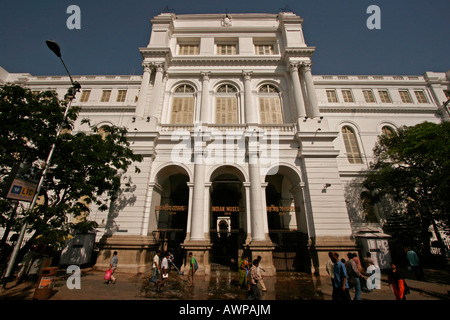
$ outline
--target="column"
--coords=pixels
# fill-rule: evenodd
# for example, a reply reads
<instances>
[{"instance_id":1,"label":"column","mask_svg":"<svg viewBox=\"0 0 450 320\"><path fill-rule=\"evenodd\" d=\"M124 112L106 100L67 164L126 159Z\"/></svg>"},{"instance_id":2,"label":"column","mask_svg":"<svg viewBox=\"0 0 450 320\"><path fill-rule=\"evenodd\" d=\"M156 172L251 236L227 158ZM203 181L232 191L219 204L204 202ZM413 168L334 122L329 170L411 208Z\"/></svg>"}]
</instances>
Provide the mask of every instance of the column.
<instances>
[{"instance_id":1,"label":"column","mask_svg":"<svg viewBox=\"0 0 450 320\"><path fill-rule=\"evenodd\" d=\"M289 69L290 71L295 102L297 113L297 117L304 117L307 115L306 114L303 95L300 82L298 70L298 63L290 63Z\"/></svg>"},{"instance_id":2,"label":"column","mask_svg":"<svg viewBox=\"0 0 450 320\"><path fill-rule=\"evenodd\" d=\"M205 178L205 165L203 159L203 150L202 131L193 133L199 136L194 136L194 183L192 201L191 230L190 240L205 240L204 233L204 217Z\"/></svg>"},{"instance_id":3,"label":"column","mask_svg":"<svg viewBox=\"0 0 450 320\"><path fill-rule=\"evenodd\" d=\"M200 120L202 125L204 125L208 123L210 114L209 113L208 103L209 93L209 83L211 72L202 72L202 90L201 101Z\"/></svg>"},{"instance_id":4,"label":"column","mask_svg":"<svg viewBox=\"0 0 450 320\"><path fill-rule=\"evenodd\" d=\"M264 229L264 222L266 210L264 210L265 206L262 199L261 176L259 160L258 138L250 135L248 145L249 176L251 182L250 187L250 207L251 227L252 241L265 241L266 239Z\"/></svg>"},{"instance_id":5,"label":"column","mask_svg":"<svg viewBox=\"0 0 450 320\"><path fill-rule=\"evenodd\" d=\"M301 73L304 78L308 94L309 104L311 109L310 112L310 117L313 118L320 117L320 112L319 110L315 88L311 72L311 63L302 63Z\"/></svg>"},{"instance_id":6,"label":"column","mask_svg":"<svg viewBox=\"0 0 450 320\"><path fill-rule=\"evenodd\" d=\"M243 74L244 82L244 98L245 118L245 122L248 124L256 124L258 123L256 110L253 109L251 88L251 80L252 72L245 72L244 70Z\"/></svg>"},{"instance_id":7,"label":"column","mask_svg":"<svg viewBox=\"0 0 450 320\"><path fill-rule=\"evenodd\" d=\"M163 63L157 63L159 64L155 64L156 69L156 73L155 77L153 90L152 99L150 107L150 110L145 110L144 115L144 116L148 116L156 118L157 113L159 104L164 71Z\"/></svg>"},{"instance_id":8,"label":"column","mask_svg":"<svg viewBox=\"0 0 450 320\"><path fill-rule=\"evenodd\" d=\"M135 115L139 117L143 117L144 115L145 106L147 97L149 84L151 75L151 65L148 63L144 63L142 64L144 69L142 83L141 81L141 86L136 109Z\"/></svg>"}]
</instances>

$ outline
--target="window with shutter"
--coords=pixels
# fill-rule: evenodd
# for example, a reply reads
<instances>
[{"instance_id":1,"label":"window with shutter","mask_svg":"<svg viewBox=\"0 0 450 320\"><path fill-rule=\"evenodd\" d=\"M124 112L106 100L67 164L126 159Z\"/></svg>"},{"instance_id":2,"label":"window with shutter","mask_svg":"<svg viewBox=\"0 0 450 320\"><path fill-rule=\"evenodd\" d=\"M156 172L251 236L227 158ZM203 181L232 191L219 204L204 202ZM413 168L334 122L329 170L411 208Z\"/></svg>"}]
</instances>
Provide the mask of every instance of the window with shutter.
<instances>
[{"instance_id":1,"label":"window with shutter","mask_svg":"<svg viewBox=\"0 0 450 320\"><path fill-rule=\"evenodd\" d=\"M343 138L349 162L354 164L363 163L362 158L356 137L356 135L352 128L348 127L349 126L344 126L342 129Z\"/></svg>"},{"instance_id":2,"label":"window with shutter","mask_svg":"<svg viewBox=\"0 0 450 320\"><path fill-rule=\"evenodd\" d=\"M216 90L216 124L235 124L239 123L238 110L238 103L236 94L238 90L233 86L228 84L224 84Z\"/></svg>"},{"instance_id":3,"label":"window with shutter","mask_svg":"<svg viewBox=\"0 0 450 320\"><path fill-rule=\"evenodd\" d=\"M193 94L195 93L195 89L189 85L184 84L177 87L174 91L174 96L172 100L172 107L171 120L170 120L172 124L192 124L193 122L194 114L195 98Z\"/></svg>"},{"instance_id":4,"label":"window with shutter","mask_svg":"<svg viewBox=\"0 0 450 320\"><path fill-rule=\"evenodd\" d=\"M262 85L259 90L259 100L261 123L264 124L282 124L283 122L281 103L279 95L279 90L275 86L271 85Z\"/></svg>"}]
</instances>

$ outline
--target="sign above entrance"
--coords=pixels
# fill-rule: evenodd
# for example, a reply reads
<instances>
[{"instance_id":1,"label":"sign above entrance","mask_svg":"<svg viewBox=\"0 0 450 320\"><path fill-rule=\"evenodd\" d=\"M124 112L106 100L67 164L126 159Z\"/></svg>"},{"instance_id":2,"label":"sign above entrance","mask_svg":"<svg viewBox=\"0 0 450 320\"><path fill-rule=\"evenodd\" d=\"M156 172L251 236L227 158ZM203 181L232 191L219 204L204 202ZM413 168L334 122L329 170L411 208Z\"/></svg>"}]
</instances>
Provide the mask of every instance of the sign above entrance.
<instances>
[{"instance_id":1,"label":"sign above entrance","mask_svg":"<svg viewBox=\"0 0 450 320\"><path fill-rule=\"evenodd\" d=\"M166 212L171 215L175 215L178 212L186 212L187 210L187 206L183 206L171 205L165 204L167 205L160 206L156 206L155 210L162 212Z\"/></svg>"},{"instance_id":2,"label":"sign above entrance","mask_svg":"<svg viewBox=\"0 0 450 320\"><path fill-rule=\"evenodd\" d=\"M226 215L230 215L233 213L239 213L240 211L240 207L238 206L212 206L212 212L222 212Z\"/></svg>"},{"instance_id":3,"label":"sign above entrance","mask_svg":"<svg viewBox=\"0 0 450 320\"><path fill-rule=\"evenodd\" d=\"M267 206L267 212L273 212L277 213L281 215L285 215L290 213L291 212L295 212L296 210L297 209L293 206L278 206L270 205L272 206Z\"/></svg>"}]
</instances>

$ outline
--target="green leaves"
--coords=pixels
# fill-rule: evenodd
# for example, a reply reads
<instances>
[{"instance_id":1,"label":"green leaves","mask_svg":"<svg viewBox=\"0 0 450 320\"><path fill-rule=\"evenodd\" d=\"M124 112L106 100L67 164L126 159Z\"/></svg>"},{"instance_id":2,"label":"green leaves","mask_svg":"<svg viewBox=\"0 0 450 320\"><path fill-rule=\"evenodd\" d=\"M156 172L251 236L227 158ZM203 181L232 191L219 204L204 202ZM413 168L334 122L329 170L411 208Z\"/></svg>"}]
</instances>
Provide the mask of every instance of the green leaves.
<instances>
[{"instance_id":1,"label":"green leaves","mask_svg":"<svg viewBox=\"0 0 450 320\"><path fill-rule=\"evenodd\" d=\"M2 85L0 89L0 151L0 165L1 169L0 186L8 175L15 161L21 161L38 168L47 158L52 145L56 140L56 147L41 192L42 200L38 202L33 212L27 212L26 217L31 223L33 229L51 240L52 231L57 239L62 239L70 230L70 217L85 216L94 205L101 210L108 210L109 203L114 200L120 188L120 176L125 173L131 164L142 160L141 155L135 155L129 147L126 128L114 126L106 126L99 128L83 120L82 124L89 124L90 132L71 132L78 117L79 108L71 107L65 120L64 117L66 101L59 101L53 92L34 92L16 85ZM2 211L0 222L8 221L8 212ZM63 129L61 136L56 138L57 130L61 124ZM3 208L11 208L4 203Z\"/></svg>"},{"instance_id":2,"label":"green leaves","mask_svg":"<svg viewBox=\"0 0 450 320\"><path fill-rule=\"evenodd\" d=\"M373 201L380 201L384 198L388 198L402 204L402 212L420 218L423 230L427 230L430 224L437 221L445 226L449 231L450 201L450 122L437 124L425 122L411 127L401 127L394 134L380 136L374 151L375 162L362 185L370 191Z\"/></svg>"}]
</instances>

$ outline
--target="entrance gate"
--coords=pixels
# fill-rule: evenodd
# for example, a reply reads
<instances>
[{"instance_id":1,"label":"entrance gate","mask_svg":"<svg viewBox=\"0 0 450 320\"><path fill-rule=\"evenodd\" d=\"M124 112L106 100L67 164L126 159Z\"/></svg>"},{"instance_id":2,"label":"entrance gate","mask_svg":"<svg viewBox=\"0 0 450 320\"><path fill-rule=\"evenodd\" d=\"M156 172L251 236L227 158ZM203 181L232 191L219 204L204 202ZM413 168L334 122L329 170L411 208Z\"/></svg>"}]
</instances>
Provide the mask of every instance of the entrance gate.
<instances>
[{"instance_id":1,"label":"entrance gate","mask_svg":"<svg viewBox=\"0 0 450 320\"><path fill-rule=\"evenodd\" d=\"M243 206L245 198L241 181L235 176L231 174L223 174L216 177L212 183L213 188L211 195L210 222L210 238L213 245L211 249L211 267L213 270L222 269L237 269L237 264L240 252L242 252L242 244L244 243L246 235L244 227L245 225L245 212Z\"/></svg>"}]
</instances>

